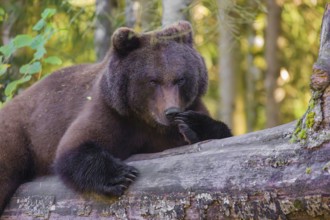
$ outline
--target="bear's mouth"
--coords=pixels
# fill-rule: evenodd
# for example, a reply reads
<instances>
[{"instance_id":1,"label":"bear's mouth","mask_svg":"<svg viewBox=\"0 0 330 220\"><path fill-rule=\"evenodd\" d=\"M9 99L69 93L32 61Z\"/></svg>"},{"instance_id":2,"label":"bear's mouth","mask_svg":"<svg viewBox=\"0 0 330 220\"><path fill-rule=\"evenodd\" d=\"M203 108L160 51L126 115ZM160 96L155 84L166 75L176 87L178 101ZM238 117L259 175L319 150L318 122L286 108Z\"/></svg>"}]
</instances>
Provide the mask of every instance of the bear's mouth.
<instances>
[{"instance_id":1,"label":"bear's mouth","mask_svg":"<svg viewBox=\"0 0 330 220\"><path fill-rule=\"evenodd\" d=\"M176 112L174 113L168 114L164 114L160 115L152 114L153 117L157 124L168 127L169 126L171 126L175 124L175 116L180 112Z\"/></svg>"},{"instance_id":2,"label":"bear's mouth","mask_svg":"<svg viewBox=\"0 0 330 220\"><path fill-rule=\"evenodd\" d=\"M171 124L171 120L169 120L164 114L163 118L162 116L153 115L153 117L157 124L165 126L170 126Z\"/></svg>"},{"instance_id":3,"label":"bear's mouth","mask_svg":"<svg viewBox=\"0 0 330 220\"><path fill-rule=\"evenodd\" d=\"M178 105L170 105L163 106L155 105L151 107L150 108L150 115L151 117L157 124L165 126L170 126L174 124L175 124L175 116L184 110Z\"/></svg>"}]
</instances>

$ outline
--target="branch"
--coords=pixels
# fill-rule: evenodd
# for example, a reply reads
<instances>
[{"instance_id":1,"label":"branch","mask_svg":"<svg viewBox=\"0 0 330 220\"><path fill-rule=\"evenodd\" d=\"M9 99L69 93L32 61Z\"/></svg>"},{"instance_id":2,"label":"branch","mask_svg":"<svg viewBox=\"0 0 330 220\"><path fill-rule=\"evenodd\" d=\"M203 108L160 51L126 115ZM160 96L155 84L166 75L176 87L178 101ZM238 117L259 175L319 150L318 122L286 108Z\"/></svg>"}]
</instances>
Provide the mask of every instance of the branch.
<instances>
[{"instance_id":1,"label":"branch","mask_svg":"<svg viewBox=\"0 0 330 220\"><path fill-rule=\"evenodd\" d=\"M90 218L109 217L116 219L205 219L241 218L245 219L252 218L285 219L289 217L314 219L321 216L330 217L329 172L330 166L329 162L330 144L314 152L306 151L298 145L289 144L290 132L294 128L292 123L283 126L228 139L208 141L190 146L169 150L158 154L138 155L131 158L129 164L134 166L140 170L141 175L138 179L130 188L126 194L119 198L106 198L93 195L79 195L67 188L54 176L44 177L22 185L16 193L5 211L3 218L14 216L19 219L26 219L32 216L55 219L61 219L65 218L76 219L85 216Z\"/></svg>"}]
</instances>

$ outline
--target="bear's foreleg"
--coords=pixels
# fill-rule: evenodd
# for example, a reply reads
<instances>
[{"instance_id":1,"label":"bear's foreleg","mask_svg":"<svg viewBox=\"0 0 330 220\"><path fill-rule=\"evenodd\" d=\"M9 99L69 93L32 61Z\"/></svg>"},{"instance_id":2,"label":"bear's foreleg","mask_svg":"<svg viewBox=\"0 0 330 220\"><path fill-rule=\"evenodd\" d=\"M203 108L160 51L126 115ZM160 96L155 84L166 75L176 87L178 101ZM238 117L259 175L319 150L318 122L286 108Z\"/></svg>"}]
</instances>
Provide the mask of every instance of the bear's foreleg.
<instances>
[{"instance_id":1,"label":"bear's foreleg","mask_svg":"<svg viewBox=\"0 0 330 220\"><path fill-rule=\"evenodd\" d=\"M123 194L130 184L136 179L138 172L134 167L126 165L120 160L113 157L110 152L93 142L86 142L78 147L69 150L62 154L55 160L54 167L55 171L64 182L76 190L82 192L95 192L99 194L119 196Z\"/></svg>"},{"instance_id":2,"label":"bear's foreleg","mask_svg":"<svg viewBox=\"0 0 330 220\"><path fill-rule=\"evenodd\" d=\"M179 113L176 115L174 120L177 124L180 132L188 144L192 144L201 141L211 139L220 139L233 136L230 130L226 124L220 121L216 121L207 115L190 110L185 112Z\"/></svg>"}]
</instances>

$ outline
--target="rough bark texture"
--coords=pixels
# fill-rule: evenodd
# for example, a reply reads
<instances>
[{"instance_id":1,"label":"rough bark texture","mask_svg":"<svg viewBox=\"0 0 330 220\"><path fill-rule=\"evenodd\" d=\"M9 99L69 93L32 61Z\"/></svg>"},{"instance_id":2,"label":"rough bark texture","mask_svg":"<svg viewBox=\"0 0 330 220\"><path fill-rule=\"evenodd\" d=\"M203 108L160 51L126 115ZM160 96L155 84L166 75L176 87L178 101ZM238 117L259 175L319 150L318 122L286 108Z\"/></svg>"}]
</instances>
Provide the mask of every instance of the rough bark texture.
<instances>
[{"instance_id":1,"label":"rough bark texture","mask_svg":"<svg viewBox=\"0 0 330 220\"><path fill-rule=\"evenodd\" d=\"M180 20L187 20L188 18L188 10L189 6L192 2L192 0L175 0L177 1L169 0L162 0L162 6L163 10L162 17L162 25L165 26L171 24Z\"/></svg>"},{"instance_id":2,"label":"rough bark texture","mask_svg":"<svg viewBox=\"0 0 330 220\"><path fill-rule=\"evenodd\" d=\"M290 133L295 125L291 123L280 127L223 140L215 140L166 151L158 154L140 155L131 158L129 164L138 168L142 174L137 181L131 186L126 194L118 199L114 198L103 198L92 195L79 195L67 188L55 177L44 177L23 185L17 191L3 215L2 219L14 218L19 219L44 218L57 219L94 219L105 217L112 219L250 219L330 219L330 196L329 192L330 174L330 143L316 150L306 150L299 145L289 143Z\"/></svg>"},{"instance_id":3,"label":"rough bark texture","mask_svg":"<svg viewBox=\"0 0 330 220\"><path fill-rule=\"evenodd\" d=\"M330 219L330 151L329 134L312 140L319 140L317 147L310 147L309 143L310 137L314 134L327 134L329 127L329 91L330 23L330 7L327 7L322 26L320 56L314 67L312 82L313 97L309 109L295 128L295 122L278 127L227 139L207 141L193 145L169 150L156 154L136 155L130 158L127 162L140 170L141 174L137 180L121 198L107 198L94 195L80 195L67 188L55 176L43 177L22 185L17 191L3 214L2 219L150 219L300 219ZM290 141L292 135L297 138L303 129L308 129L305 132L306 138Z\"/></svg>"},{"instance_id":4,"label":"rough bark texture","mask_svg":"<svg viewBox=\"0 0 330 220\"><path fill-rule=\"evenodd\" d=\"M266 127L273 127L279 124L279 105L275 98L275 91L277 87L277 79L279 75L280 71L280 64L278 54L278 48L277 43L280 32L281 9L276 0L267 0L267 9L268 13L267 17L266 38L265 59L266 57L267 69L265 78L266 100Z\"/></svg>"},{"instance_id":5,"label":"rough bark texture","mask_svg":"<svg viewBox=\"0 0 330 220\"><path fill-rule=\"evenodd\" d=\"M298 121L291 142L298 142L302 145L308 148L315 148L330 140L330 6L328 3L323 18L321 30L320 44L319 55L316 63L314 64L311 79L311 84L312 97L305 115Z\"/></svg>"},{"instance_id":6,"label":"rough bark texture","mask_svg":"<svg viewBox=\"0 0 330 220\"><path fill-rule=\"evenodd\" d=\"M248 52L246 56L247 67L247 71L243 73L244 80L245 86L243 93L245 94L245 104L244 102L245 107L247 128L247 132L251 132L255 130L255 126L257 123L257 108L258 102L256 99L257 93L256 83L259 76L261 75L260 70L255 64L254 60L255 58L255 53L251 51L253 51L255 46L256 34L255 29L252 24L248 26L247 32L248 48ZM256 8L258 6L255 0L248 0L248 6L252 8Z\"/></svg>"},{"instance_id":7,"label":"rough bark texture","mask_svg":"<svg viewBox=\"0 0 330 220\"><path fill-rule=\"evenodd\" d=\"M219 118L226 123L229 127L233 128L233 115L235 110L236 84L236 74L237 67L236 69L237 61L236 63L237 48L237 44L232 27L236 24L233 24L232 18L230 14L233 9L235 2L226 0L219 0L219 26L220 30L219 41L219 80L220 97L219 110Z\"/></svg>"}]
</instances>

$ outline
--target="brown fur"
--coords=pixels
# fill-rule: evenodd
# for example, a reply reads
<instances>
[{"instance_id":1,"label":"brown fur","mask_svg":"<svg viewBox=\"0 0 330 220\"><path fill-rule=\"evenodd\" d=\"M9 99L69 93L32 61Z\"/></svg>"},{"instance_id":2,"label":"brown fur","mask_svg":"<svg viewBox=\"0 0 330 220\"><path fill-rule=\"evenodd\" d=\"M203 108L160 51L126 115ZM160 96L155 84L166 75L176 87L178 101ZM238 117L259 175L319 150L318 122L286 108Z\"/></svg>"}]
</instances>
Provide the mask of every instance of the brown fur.
<instances>
[{"instance_id":1,"label":"brown fur","mask_svg":"<svg viewBox=\"0 0 330 220\"><path fill-rule=\"evenodd\" d=\"M0 214L3 209L7 200L20 184L30 178L51 173L53 161L60 161L73 157L75 150L83 144L92 141L96 143L116 158L125 159L134 153L151 153L182 145L187 143L180 133L177 127L173 126L165 114L165 110L173 106L183 111L192 110L207 113L205 108L200 99L206 90L207 82L207 75L204 63L199 54L193 49L190 23L182 22L162 30L139 35L127 28L121 28L113 35L113 47L101 63L75 66L60 70L34 85L8 103L0 112ZM180 87L178 81L185 76L185 86ZM57 162L57 167L62 166L61 162ZM156 84L155 89L149 89ZM62 172L60 167L58 172Z\"/></svg>"}]
</instances>

